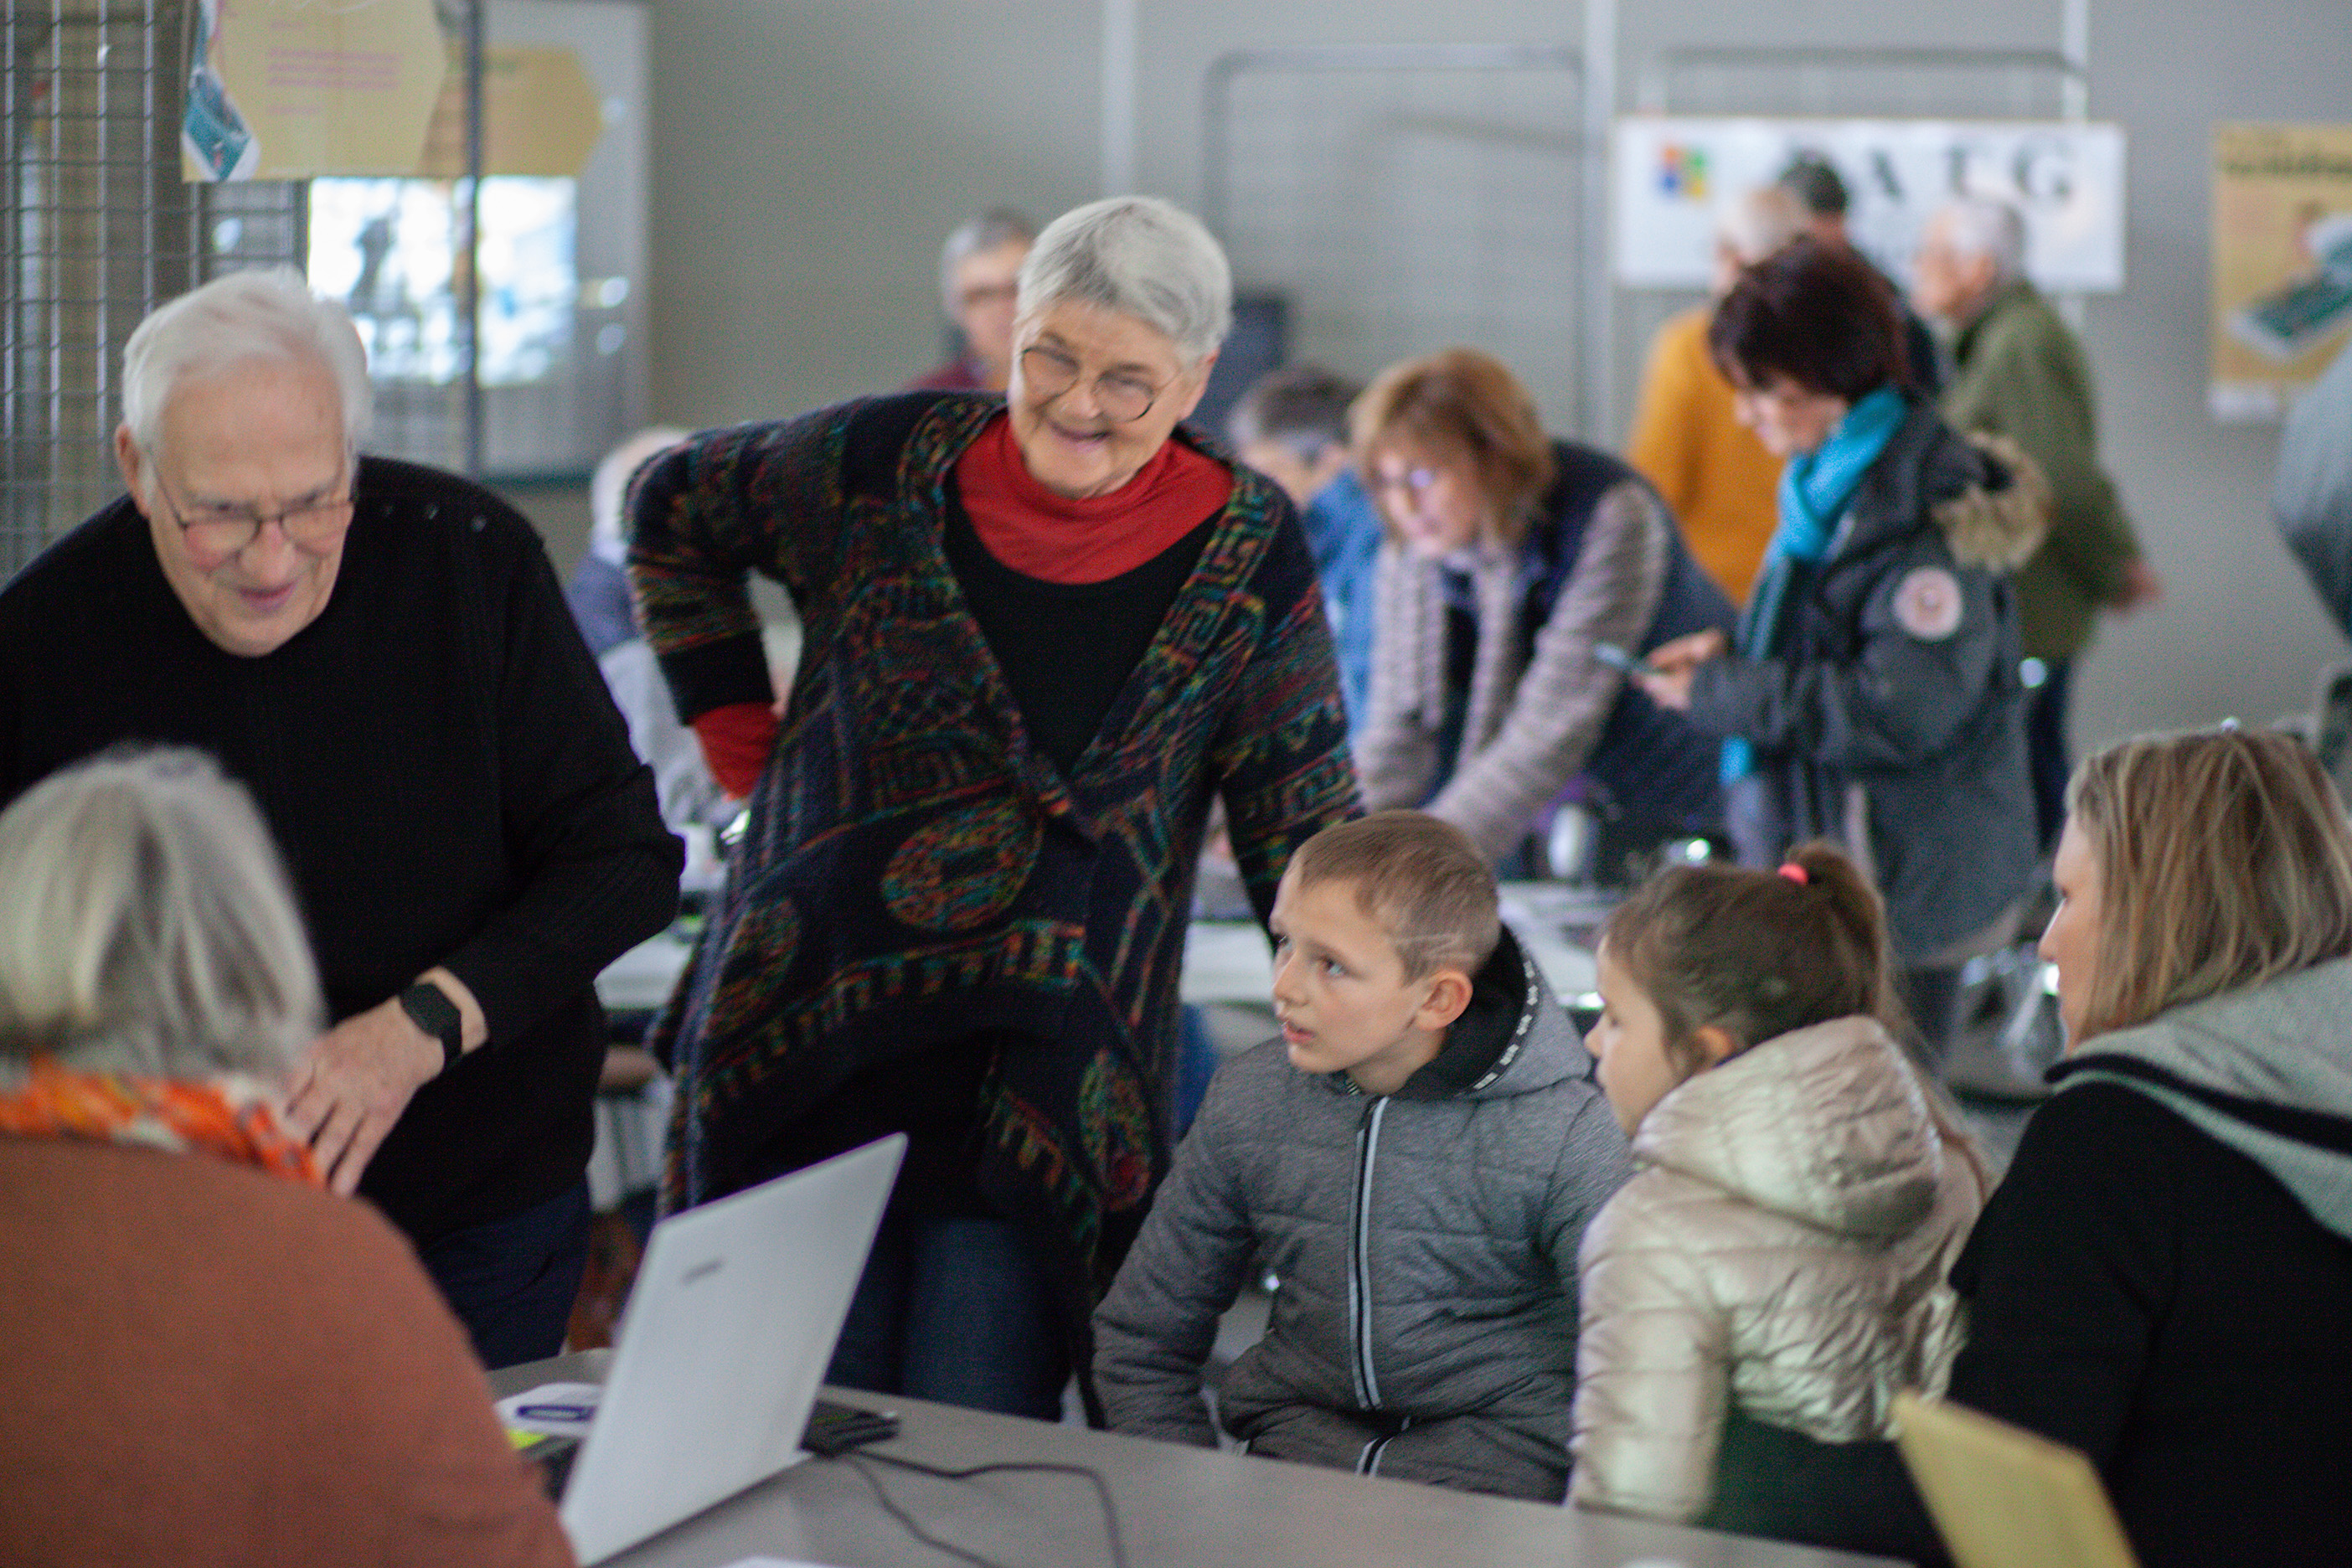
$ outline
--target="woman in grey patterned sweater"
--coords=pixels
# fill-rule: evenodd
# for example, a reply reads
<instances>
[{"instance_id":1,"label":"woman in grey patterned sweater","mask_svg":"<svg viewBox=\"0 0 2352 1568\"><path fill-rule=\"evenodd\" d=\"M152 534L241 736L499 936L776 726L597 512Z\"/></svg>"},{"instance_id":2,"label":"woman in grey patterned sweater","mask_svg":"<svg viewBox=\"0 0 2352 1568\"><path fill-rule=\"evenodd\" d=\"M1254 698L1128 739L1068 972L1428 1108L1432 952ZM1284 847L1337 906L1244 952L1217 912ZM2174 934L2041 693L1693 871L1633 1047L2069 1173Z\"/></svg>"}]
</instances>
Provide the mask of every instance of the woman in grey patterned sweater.
<instances>
[{"instance_id":1,"label":"woman in grey patterned sweater","mask_svg":"<svg viewBox=\"0 0 2352 1568\"><path fill-rule=\"evenodd\" d=\"M1646 480L1608 454L1546 437L1528 393L1505 365L1477 350L1455 349L1391 367L1374 382L1351 410L1353 445L1388 535L1376 564L1374 647L1368 707L1354 749L1368 807L1420 806L1463 829L1491 860L1504 860L1569 784L1582 774L1619 806L1686 829L1717 817L1717 747L1676 715L1662 712L1595 653L1603 644L1640 653L1683 634L1732 626L1732 608L1689 555L1671 514Z\"/></svg>"}]
</instances>

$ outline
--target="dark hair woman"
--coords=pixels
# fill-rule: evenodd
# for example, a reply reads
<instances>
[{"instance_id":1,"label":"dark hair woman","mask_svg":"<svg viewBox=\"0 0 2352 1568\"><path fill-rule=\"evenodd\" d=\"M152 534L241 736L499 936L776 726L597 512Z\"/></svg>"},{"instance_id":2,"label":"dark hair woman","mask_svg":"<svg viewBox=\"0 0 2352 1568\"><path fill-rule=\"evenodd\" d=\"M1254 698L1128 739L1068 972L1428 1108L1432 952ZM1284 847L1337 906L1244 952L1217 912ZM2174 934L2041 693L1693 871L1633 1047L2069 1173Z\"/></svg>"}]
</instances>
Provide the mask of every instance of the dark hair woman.
<instances>
[{"instance_id":1,"label":"dark hair woman","mask_svg":"<svg viewBox=\"0 0 2352 1568\"><path fill-rule=\"evenodd\" d=\"M2040 476L2019 453L1960 437L1907 384L1899 319L1888 287L1851 251L1802 239L1746 271L1717 309L1709 345L1737 393L1737 412L1769 448L1788 458L1779 497L1780 521L1734 645L1709 632L1668 644L1649 656L1664 674L1639 678L1653 699L1721 738L1733 832L1749 863L1772 865L1790 844L1818 837L1839 841L1871 871L1884 895L1907 1004L1931 1046L1943 1039L1960 963L2011 941L2037 856L2023 737L2016 601L2008 576L2039 544L2047 510Z\"/></svg>"}]
</instances>

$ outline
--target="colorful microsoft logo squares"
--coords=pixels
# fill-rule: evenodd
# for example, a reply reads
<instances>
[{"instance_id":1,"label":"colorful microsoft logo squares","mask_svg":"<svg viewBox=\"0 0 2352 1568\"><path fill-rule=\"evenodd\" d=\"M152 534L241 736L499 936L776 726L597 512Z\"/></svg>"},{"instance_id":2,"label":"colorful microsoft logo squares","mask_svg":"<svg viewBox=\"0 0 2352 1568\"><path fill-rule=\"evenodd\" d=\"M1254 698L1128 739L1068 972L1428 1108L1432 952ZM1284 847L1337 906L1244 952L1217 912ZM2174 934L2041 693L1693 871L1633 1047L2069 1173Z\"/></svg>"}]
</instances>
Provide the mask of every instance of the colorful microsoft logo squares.
<instances>
[{"instance_id":1,"label":"colorful microsoft logo squares","mask_svg":"<svg viewBox=\"0 0 2352 1568\"><path fill-rule=\"evenodd\" d=\"M1658 175L1661 192L1668 197L1696 201L1708 199L1709 156L1704 148L1668 143L1661 148Z\"/></svg>"}]
</instances>

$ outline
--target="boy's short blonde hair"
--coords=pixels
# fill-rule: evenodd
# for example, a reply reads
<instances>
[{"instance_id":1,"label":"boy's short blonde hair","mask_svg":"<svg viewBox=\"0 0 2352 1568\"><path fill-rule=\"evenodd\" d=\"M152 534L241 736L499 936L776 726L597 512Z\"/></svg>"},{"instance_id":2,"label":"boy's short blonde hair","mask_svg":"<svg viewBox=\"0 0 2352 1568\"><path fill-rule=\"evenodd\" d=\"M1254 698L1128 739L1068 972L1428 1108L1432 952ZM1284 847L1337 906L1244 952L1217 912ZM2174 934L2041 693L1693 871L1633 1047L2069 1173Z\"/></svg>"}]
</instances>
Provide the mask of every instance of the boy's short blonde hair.
<instances>
[{"instance_id":1,"label":"boy's short blonde hair","mask_svg":"<svg viewBox=\"0 0 2352 1568\"><path fill-rule=\"evenodd\" d=\"M1409 981L1453 965L1475 975L1494 953L1501 936L1496 882L1487 863L1460 829L1430 815L1413 810L1389 810L1324 829L1300 847L1288 866L1301 887L1334 882L1350 883L1361 910L1381 927L1399 954Z\"/></svg>"}]
</instances>

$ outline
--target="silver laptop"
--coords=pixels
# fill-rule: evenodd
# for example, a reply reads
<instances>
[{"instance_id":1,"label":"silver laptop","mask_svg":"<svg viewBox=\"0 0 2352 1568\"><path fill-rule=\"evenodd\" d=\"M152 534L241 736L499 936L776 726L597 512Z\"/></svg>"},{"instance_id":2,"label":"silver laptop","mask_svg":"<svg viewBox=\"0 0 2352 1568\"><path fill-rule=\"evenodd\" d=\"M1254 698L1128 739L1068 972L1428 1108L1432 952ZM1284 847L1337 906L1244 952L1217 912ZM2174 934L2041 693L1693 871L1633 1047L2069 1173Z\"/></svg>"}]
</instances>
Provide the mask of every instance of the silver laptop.
<instances>
[{"instance_id":1,"label":"silver laptop","mask_svg":"<svg viewBox=\"0 0 2352 1568\"><path fill-rule=\"evenodd\" d=\"M581 1563L594 1564L770 1477L803 1457L799 1444L891 1189L907 1140L895 1134L836 1158L667 1219L655 1228L637 1277L596 1415L563 1484L559 1513Z\"/></svg>"}]
</instances>

